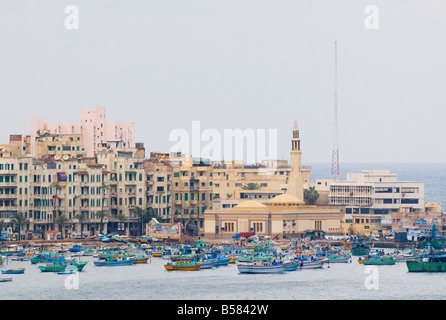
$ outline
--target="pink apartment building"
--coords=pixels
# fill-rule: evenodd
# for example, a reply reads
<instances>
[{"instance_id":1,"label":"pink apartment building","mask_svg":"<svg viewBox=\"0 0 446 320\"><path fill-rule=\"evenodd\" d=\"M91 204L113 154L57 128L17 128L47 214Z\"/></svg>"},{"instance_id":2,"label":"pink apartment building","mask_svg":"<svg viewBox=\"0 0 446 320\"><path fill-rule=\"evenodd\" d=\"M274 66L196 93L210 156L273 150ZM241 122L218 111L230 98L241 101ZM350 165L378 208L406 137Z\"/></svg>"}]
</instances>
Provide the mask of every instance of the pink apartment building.
<instances>
[{"instance_id":1,"label":"pink apartment building","mask_svg":"<svg viewBox=\"0 0 446 320\"><path fill-rule=\"evenodd\" d=\"M124 142L126 147L135 147L135 124L132 122L106 122L105 115L106 111L105 107L93 107L89 109L81 109L80 122L45 122L42 117L35 117L31 118L31 151L33 156L35 156L34 144L35 138L40 131L47 130L51 133L64 134L82 134L85 152L87 157L93 157L96 155L98 144L105 143L108 141L117 140Z\"/></svg>"}]
</instances>

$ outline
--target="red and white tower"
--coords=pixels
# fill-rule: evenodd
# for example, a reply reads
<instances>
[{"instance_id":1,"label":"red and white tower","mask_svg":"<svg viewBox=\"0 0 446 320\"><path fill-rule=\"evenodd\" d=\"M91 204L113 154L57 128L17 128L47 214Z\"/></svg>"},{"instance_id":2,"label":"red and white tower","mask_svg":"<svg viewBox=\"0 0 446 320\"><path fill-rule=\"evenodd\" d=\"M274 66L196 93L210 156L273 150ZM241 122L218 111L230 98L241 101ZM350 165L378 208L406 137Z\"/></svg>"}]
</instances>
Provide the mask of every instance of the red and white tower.
<instances>
[{"instance_id":1,"label":"red and white tower","mask_svg":"<svg viewBox=\"0 0 446 320\"><path fill-rule=\"evenodd\" d=\"M339 168L339 161L338 138L338 130L337 111L338 113L337 106L337 43L335 40L335 79L334 102L334 139L333 144L332 159L331 178L334 179L339 180L340 171Z\"/></svg>"}]
</instances>

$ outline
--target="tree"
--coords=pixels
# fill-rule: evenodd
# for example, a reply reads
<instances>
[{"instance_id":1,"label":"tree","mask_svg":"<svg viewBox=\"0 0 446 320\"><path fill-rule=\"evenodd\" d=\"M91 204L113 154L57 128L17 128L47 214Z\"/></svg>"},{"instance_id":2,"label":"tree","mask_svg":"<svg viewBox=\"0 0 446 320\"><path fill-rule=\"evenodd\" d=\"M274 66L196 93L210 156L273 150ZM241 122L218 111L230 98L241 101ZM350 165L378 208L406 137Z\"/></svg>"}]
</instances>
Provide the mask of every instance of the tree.
<instances>
[{"instance_id":1,"label":"tree","mask_svg":"<svg viewBox=\"0 0 446 320\"><path fill-rule=\"evenodd\" d=\"M64 227L68 222L68 218L64 215L59 215L55 220L58 225L59 225L59 229L61 233L62 239L64 238L65 229Z\"/></svg>"},{"instance_id":2,"label":"tree","mask_svg":"<svg viewBox=\"0 0 446 320\"><path fill-rule=\"evenodd\" d=\"M56 228L57 209L58 191L60 191L61 187L62 187L60 182L58 181L56 181L51 184L51 187L56 190L55 191L53 198L53 230L57 229Z\"/></svg>"},{"instance_id":3,"label":"tree","mask_svg":"<svg viewBox=\"0 0 446 320\"><path fill-rule=\"evenodd\" d=\"M26 214L25 214L21 212L14 212L11 217L11 221L12 223L17 225L19 229L19 240L21 240L21 227L24 225L29 223L29 221L26 217Z\"/></svg>"},{"instance_id":4,"label":"tree","mask_svg":"<svg viewBox=\"0 0 446 320\"><path fill-rule=\"evenodd\" d=\"M304 199L306 203L311 205L315 203L318 199L319 198L319 194L314 186L312 186L307 189L304 190Z\"/></svg>"},{"instance_id":5,"label":"tree","mask_svg":"<svg viewBox=\"0 0 446 320\"><path fill-rule=\"evenodd\" d=\"M143 223L144 217L147 213L147 210L142 209L141 207L137 206L134 210L134 214L139 218L141 226L141 235L143 235Z\"/></svg>"},{"instance_id":6,"label":"tree","mask_svg":"<svg viewBox=\"0 0 446 320\"><path fill-rule=\"evenodd\" d=\"M242 186L242 189L245 190L257 190L261 188L261 187L258 183L254 183L250 182L252 183L248 183Z\"/></svg>"},{"instance_id":7,"label":"tree","mask_svg":"<svg viewBox=\"0 0 446 320\"><path fill-rule=\"evenodd\" d=\"M159 221L163 220L163 218L155 213L155 210L153 208L149 207L148 209L147 207L145 219L147 222L151 220L154 218Z\"/></svg>"},{"instance_id":8,"label":"tree","mask_svg":"<svg viewBox=\"0 0 446 320\"><path fill-rule=\"evenodd\" d=\"M104 233L103 232L103 222L104 218L108 216L108 213L105 211L101 210L96 213L96 218L100 219L100 234Z\"/></svg>"},{"instance_id":9,"label":"tree","mask_svg":"<svg viewBox=\"0 0 446 320\"><path fill-rule=\"evenodd\" d=\"M103 231L103 222L104 218L108 216L109 213L108 212L104 210L104 202L106 195L106 190L107 190L111 187L103 182L100 188L102 196L101 207L101 211L100 211L96 213L96 217L100 219L100 232L102 235Z\"/></svg>"},{"instance_id":10,"label":"tree","mask_svg":"<svg viewBox=\"0 0 446 320\"><path fill-rule=\"evenodd\" d=\"M81 213L76 215L75 218L79 220L81 232L81 238L83 238L83 225L84 221L88 220L88 214L85 214L85 212L81 212Z\"/></svg>"}]
</instances>

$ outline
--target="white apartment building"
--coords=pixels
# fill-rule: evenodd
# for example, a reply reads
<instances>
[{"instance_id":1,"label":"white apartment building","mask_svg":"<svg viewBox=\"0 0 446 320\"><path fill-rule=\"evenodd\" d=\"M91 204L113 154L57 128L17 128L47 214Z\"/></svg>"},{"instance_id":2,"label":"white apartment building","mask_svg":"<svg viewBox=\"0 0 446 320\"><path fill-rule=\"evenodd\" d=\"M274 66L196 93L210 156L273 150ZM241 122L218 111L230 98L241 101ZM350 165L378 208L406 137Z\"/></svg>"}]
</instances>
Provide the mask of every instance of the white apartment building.
<instances>
[{"instance_id":1,"label":"white apartment building","mask_svg":"<svg viewBox=\"0 0 446 320\"><path fill-rule=\"evenodd\" d=\"M407 212L422 212L425 210L424 197L424 182L408 181L397 181L397 174L391 173L387 170L364 170L360 173L348 173L346 181L340 181L328 180L329 191L328 192L328 205L338 205L345 206L345 211L346 219L350 218L354 215L371 215L376 221L381 220L390 220L391 213L398 212L401 208Z\"/></svg>"}]
</instances>

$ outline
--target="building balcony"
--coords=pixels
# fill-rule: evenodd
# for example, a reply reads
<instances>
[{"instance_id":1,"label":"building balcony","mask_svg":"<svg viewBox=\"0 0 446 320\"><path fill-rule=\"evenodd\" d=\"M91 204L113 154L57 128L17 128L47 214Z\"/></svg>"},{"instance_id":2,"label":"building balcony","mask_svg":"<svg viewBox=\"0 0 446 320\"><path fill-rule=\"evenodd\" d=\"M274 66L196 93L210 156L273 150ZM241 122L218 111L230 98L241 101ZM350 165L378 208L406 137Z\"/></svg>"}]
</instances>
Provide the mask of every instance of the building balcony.
<instances>
[{"instance_id":1,"label":"building balcony","mask_svg":"<svg viewBox=\"0 0 446 320\"><path fill-rule=\"evenodd\" d=\"M17 211L18 207L16 206L0 206L0 211Z\"/></svg>"}]
</instances>

